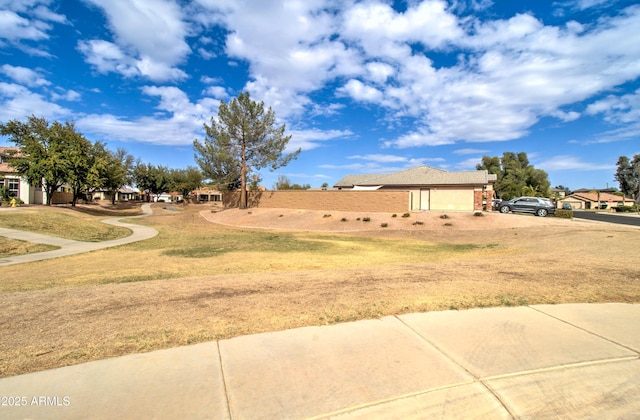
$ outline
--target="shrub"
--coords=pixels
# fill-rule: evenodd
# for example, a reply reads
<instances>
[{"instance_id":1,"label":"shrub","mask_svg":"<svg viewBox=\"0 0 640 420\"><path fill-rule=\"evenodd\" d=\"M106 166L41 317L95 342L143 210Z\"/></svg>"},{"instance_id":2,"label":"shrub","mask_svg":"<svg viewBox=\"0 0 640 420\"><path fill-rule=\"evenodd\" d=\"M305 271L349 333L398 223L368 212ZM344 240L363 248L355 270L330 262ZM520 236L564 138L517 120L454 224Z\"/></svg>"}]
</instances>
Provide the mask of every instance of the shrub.
<instances>
[{"instance_id":1,"label":"shrub","mask_svg":"<svg viewBox=\"0 0 640 420\"><path fill-rule=\"evenodd\" d=\"M410 213L407 212L402 215L403 218L407 218L410 217Z\"/></svg>"},{"instance_id":2,"label":"shrub","mask_svg":"<svg viewBox=\"0 0 640 420\"><path fill-rule=\"evenodd\" d=\"M425 223L421 221L417 221L412 224L414 225L422 225Z\"/></svg>"},{"instance_id":3,"label":"shrub","mask_svg":"<svg viewBox=\"0 0 640 420\"><path fill-rule=\"evenodd\" d=\"M343 217L340 221L342 222L346 222L347 220L348 219Z\"/></svg>"},{"instance_id":4,"label":"shrub","mask_svg":"<svg viewBox=\"0 0 640 420\"><path fill-rule=\"evenodd\" d=\"M395 214L391 214L393 215L390 217L395 218L397 217L397 214L393 213Z\"/></svg>"},{"instance_id":5,"label":"shrub","mask_svg":"<svg viewBox=\"0 0 640 420\"><path fill-rule=\"evenodd\" d=\"M283 217L283 214L281 214L277 217Z\"/></svg>"},{"instance_id":6,"label":"shrub","mask_svg":"<svg viewBox=\"0 0 640 420\"><path fill-rule=\"evenodd\" d=\"M636 204L635 204L631 206L622 206L614 207L616 212L635 212L639 211L639 206Z\"/></svg>"},{"instance_id":7,"label":"shrub","mask_svg":"<svg viewBox=\"0 0 640 420\"><path fill-rule=\"evenodd\" d=\"M381 227L384 228L388 227L388 223L383 223L382 222Z\"/></svg>"},{"instance_id":8,"label":"shrub","mask_svg":"<svg viewBox=\"0 0 640 420\"><path fill-rule=\"evenodd\" d=\"M474 212L474 216L477 217L484 217L484 213L477 211L478 212Z\"/></svg>"},{"instance_id":9,"label":"shrub","mask_svg":"<svg viewBox=\"0 0 640 420\"><path fill-rule=\"evenodd\" d=\"M564 218L570 219L573 218L573 212L574 211L570 210L557 209L555 212L555 217Z\"/></svg>"},{"instance_id":10,"label":"shrub","mask_svg":"<svg viewBox=\"0 0 640 420\"><path fill-rule=\"evenodd\" d=\"M439 217L442 219L447 219L450 217L446 214L443 214Z\"/></svg>"},{"instance_id":11,"label":"shrub","mask_svg":"<svg viewBox=\"0 0 640 420\"><path fill-rule=\"evenodd\" d=\"M364 217L362 220L365 222L370 222L371 219L368 217Z\"/></svg>"},{"instance_id":12,"label":"shrub","mask_svg":"<svg viewBox=\"0 0 640 420\"><path fill-rule=\"evenodd\" d=\"M449 223L444 223L444 226L451 227L449 226L453 226L453 224L448 222Z\"/></svg>"},{"instance_id":13,"label":"shrub","mask_svg":"<svg viewBox=\"0 0 640 420\"><path fill-rule=\"evenodd\" d=\"M324 213L323 218L326 218L331 217L331 214L325 214Z\"/></svg>"}]
</instances>

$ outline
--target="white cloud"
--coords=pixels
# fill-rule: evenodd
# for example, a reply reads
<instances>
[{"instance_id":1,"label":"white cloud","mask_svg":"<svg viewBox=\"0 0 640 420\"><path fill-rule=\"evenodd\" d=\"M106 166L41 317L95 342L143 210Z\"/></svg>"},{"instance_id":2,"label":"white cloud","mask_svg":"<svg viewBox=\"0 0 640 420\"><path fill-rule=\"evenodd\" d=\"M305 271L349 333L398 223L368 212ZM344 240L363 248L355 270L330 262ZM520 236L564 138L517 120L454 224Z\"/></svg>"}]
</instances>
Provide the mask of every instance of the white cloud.
<instances>
[{"instance_id":1,"label":"white cloud","mask_svg":"<svg viewBox=\"0 0 640 420\"><path fill-rule=\"evenodd\" d=\"M55 119L68 117L72 115L72 111L52 102L46 100L39 94L33 92L21 85L0 82L0 121L5 121L13 119L22 119L34 113L48 119Z\"/></svg>"},{"instance_id":2,"label":"white cloud","mask_svg":"<svg viewBox=\"0 0 640 420\"><path fill-rule=\"evenodd\" d=\"M62 93L55 92L55 91L51 93L51 97L53 101L62 100L72 102L79 101L81 97L80 93L74 90L56 89Z\"/></svg>"},{"instance_id":3,"label":"white cloud","mask_svg":"<svg viewBox=\"0 0 640 420\"><path fill-rule=\"evenodd\" d=\"M401 163L406 167L412 167L429 163L437 163L444 162L446 159L439 157L424 157L418 158L387 154L368 154L366 155L356 155L348 156L347 159L355 159L378 163Z\"/></svg>"},{"instance_id":4,"label":"white cloud","mask_svg":"<svg viewBox=\"0 0 640 420\"><path fill-rule=\"evenodd\" d=\"M604 114L606 121L615 124L623 124L636 123L640 121L640 88L632 93L620 96L609 95L607 98L594 102L587 107L586 113L590 115L595 115L600 113Z\"/></svg>"},{"instance_id":5,"label":"white cloud","mask_svg":"<svg viewBox=\"0 0 640 420\"><path fill-rule=\"evenodd\" d=\"M372 81L379 84L383 84L395 73L395 69L390 65L385 63L379 62L372 62L365 65L368 74L367 78Z\"/></svg>"},{"instance_id":6,"label":"white cloud","mask_svg":"<svg viewBox=\"0 0 640 420\"><path fill-rule=\"evenodd\" d=\"M66 16L53 12L49 7L51 0L5 1L0 2L0 49L8 44L21 50L28 55L50 57L44 42L50 39L55 24L68 24Z\"/></svg>"},{"instance_id":7,"label":"white cloud","mask_svg":"<svg viewBox=\"0 0 640 420\"><path fill-rule=\"evenodd\" d=\"M226 88L222 86L209 86L204 90L203 94L207 95L220 100L225 100L229 98L230 97L226 90Z\"/></svg>"},{"instance_id":8,"label":"white cloud","mask_svg":"<svg viewBox=\"0 0 640 420\"><path fill-rule=\"evenodd\" d=\"M52 84L37 73L37 72L31 69L23 67L8 65L10 64L5 64L0 67L0 72L7 76L17 83L30 87L40 87Z\"/></svg>"},{"instance_id":9,"label":"white cloud","mask_svg":"<svg viewBox=\"0 0 640 420\"><path fill-rule=\"evenodd\" d=\"M211 117L217 115L217 109L219 102L210 98L204 98L194 103L190 101L186 94L176 87L144 86L141 91L146 95L158 98L157 113L152 116L144 116L132 119L110 114L91 114L83 116L77 119L77 126L83 131L104 139L168 145L191 145L194 139L204 137L203 122L209 122Z\"/></svg>"},{"instance_id":10,"label":"white cloud","mask_svg":"<svg viewBox=\"0 0 640 420\"><path fill-rule=\"evenodd\" d=\"M392 163L405 162L408 160L406 157L402 156L383 154L369 154L367 155L355 155L346 157L349 159L356 159L372 161L380 163Z\"/></svg>"},{"instance_id":11,"label":"white cloud","mask_svg":"<svg viewBox=\"0 0 640 420\"><path fill-rule=\"evenodd\" d=\"M490 151L488 150L482 149L462 148L464 149L460 149L453 151L453 154L459 155L478 154L482 154L487 153Z\"/></svg>"},{"instance_id":12,"label":"white cloud","mask_svg":"<svg viewBox=\"0 0 640 420\"><path fill-rule=\"evenodd\" d=\"M455 163L455 168L459 170L475 170L477 165L481 163L481 158L470 158L463 161L456 164Z\"/></svg>"},{"instance_id":13,"label":"white cloud","mask_svg":"<svg viewBox=\"0 0 640 420\"><path fill-rule=\"evenodd\" d=\"M346 95L357 101L377 103L384 97L381 91L374 87L366 85L359 81L355 79L351 79L341 88L336 91Z\"/></svg>"},{"instance_id":14,"label":"white cloud","mask_svg":"<svg viewBox=\"0 0 640 420\"><path fill-rule=\"evenodd\" d=\"M394 52L395 47L400 47L401 51L407 49L407 43L419 42L429 48L439 48L461 37L463 33L456 16L447 11L447 3L439 0L426 0L421 2L413 2L404 13L398 13L388 4L378 1L357 3L344 11L344 26L342 34L346 39L358 41L362 45L369 56L376 56L388 58L398 58L403 52Z\"/></svg>"},{"instance_id":15,"label":"white cloud","mask_svg":"<svg viewBox=\"0 0 640 420\"><path fill-rule=\"evenodd\" d=\"M187 77L186 73L176 67L185 61L191 50L184 38L189 34L181 8L175 2L160 0L131 2L126 0L111 0L107 2L95 0L85 0L104 11L114 35L114 42L100 40L80 41L79 50L85 54L88 62L101 72L117 72L126 77L141 76L157 81L181 80Z\"/></svg>"},{"instance_id":16,"label":"white cloud","mask_svg":"<svg viewBox=\"0 0 640 420\"><path fill-rule=\"evenodd\" d=\"M618 1L619 0L575 0L575 7L580 10L584 10L586 9L604 6L609 6Z\"/></svg>"},{"instance_id":17,"label":"white cloud","mask_svg":"<svg viewBox=\"0 0 640 420\"><path fill-rule=\"evenodd\" d=\"M586 110L586 114L591 115L603 114L605 121L621 127L597 134L595 139L586 143L606 143L636 139L640 136L640 88L634 92L620 96L610 95L603 99L595 102L589 105Z\"/></svg>"},{"instance_id":18,"label":"white cloud","mask_svg":"<svg viewBox=\"0 0 640 420\"><path fill-rule=\"evenodd\" d=\"M311 150L321 146L322 142L331 141L341 139L350 139L354 134L348 130L339 130L303 129L293 129L291 130L287 130L285 134L292 136L287 146L287 152L290 152L302 147L302 150Z\"/></svg>"},{"instance_id":19,"label":"white cloud","mask_svg":"<svg viewBox=\"0 0 640 420\"><path fill-rule=\"evenodd\" d=\"M506 21L476 22L472 33L459 41L459 45L473 48L477 53L467 55L454 66L447 68L436 68L428 61L406 62L399 71L398 79L407 89L392 88L384 90L385 99L396 101L399 114L416 116L423 126L384 144L395 148L450 144L459 141L478 142L513 140L525 136L530 128L543 116L553 116L566 122L578 119L579 115L576 111L564 112L561 108L578 103L600 92L640 76L640 45L635 34L640 23L640 7L628 9L618 17L604 19L580 34L557 27L545 26L531 15L519 15Z\"/></svg>"},{"instance_id":20,"label":"white cloud","mask_svg":"<svg viewBox=\"0 0 640 420\"><path fill-rule=\"evenodd\" d=\"M537 167L546 171L584 171L607 170L615 171L615 164L600 164L585 162L576 156L564 155L559 155L551 158L536 165Z\"/></svg>"}]
</instances>

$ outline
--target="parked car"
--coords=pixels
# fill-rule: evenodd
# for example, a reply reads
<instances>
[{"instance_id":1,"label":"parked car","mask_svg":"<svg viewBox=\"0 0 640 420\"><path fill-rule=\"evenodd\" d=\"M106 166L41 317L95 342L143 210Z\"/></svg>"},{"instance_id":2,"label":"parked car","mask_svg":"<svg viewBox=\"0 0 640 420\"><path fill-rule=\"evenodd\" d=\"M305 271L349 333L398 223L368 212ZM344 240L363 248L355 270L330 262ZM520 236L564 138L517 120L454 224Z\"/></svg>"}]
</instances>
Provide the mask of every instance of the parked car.
<instances>
[{"instance_id":1,"label":"parked car","mask_svg":"<svg viewBox=\"0 0 640 420\"><path fill-rule=\"evenodd\" d=\"M552 201L546 198L534 197L520 197L507 201L503 201L500 205L499 210L501 213L520 212L532 213L537 216L544 217L555 212L555 207Z\"/></svg>"},{"instance_id":2,"label":"parked car","mask_svg":"<svg viewBox=\"0 0 640 420\"><path fill-rule=\"evenodd\" d=\"M497 210L499 210L500 204L501 204L503 200L497 198L493 198L495 199L492 199L492 209Z\"/></svg>"},{"instance_id":3,"label":"parked car","mask_svg":"<svg viewBox=\"0 0 640 420\"><path fill-rule=\"evenodd\" d=\"M573 210L572 206L570 205L572 204L567 203L563 203L562 208L564 210Z\"/></svg>"}]
</instances>

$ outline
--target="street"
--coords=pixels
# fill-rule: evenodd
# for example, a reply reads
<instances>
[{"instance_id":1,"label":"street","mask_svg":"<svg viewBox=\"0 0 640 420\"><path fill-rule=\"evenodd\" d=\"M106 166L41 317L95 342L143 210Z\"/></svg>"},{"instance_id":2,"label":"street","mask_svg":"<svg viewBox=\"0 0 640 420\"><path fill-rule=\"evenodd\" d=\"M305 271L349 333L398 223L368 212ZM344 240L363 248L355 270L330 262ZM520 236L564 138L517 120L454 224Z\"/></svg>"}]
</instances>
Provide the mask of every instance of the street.
<instances>
[{"instance_id":1,"label":"street","mask_svg":"<svg viewBox=\"0 0 640 420\"><path fill-rule=\"evenodd\" d=\"M604 222L636 226L640 226L640 216L636 213L627 213L626 215L611 213L612 214L595 212L583 211L574 211L573 214L575 218Z\"/></svg>"}]
</instances>

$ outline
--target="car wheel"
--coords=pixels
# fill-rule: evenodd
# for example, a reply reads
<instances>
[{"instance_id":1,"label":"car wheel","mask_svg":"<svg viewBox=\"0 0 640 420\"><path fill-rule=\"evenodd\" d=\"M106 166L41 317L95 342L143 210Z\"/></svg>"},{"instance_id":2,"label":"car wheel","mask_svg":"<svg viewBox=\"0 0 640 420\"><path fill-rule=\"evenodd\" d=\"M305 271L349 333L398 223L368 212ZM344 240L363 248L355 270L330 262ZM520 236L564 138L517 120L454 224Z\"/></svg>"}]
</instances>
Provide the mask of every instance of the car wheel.
<instances>
[{"instance_id":1,"label":"car wheel","mask_svg":"<svg viewBox=\"0 0 640 420\"><path fill-rule=\"evenodd\" d=\"M538 209L536 213L537 216L543 217L547 216L548 212L546 209Z\"/></svg>"},{"instance_id":2,"label":"car wheel","mask_svg":"<svg viewBox=\"0 0 640 420\"><path fill-rule=\"evenodd\" d=\"M510 210L511 209L507 206L504 206L500 207L500 212L504 214L508 213Z\"/></svg>"}]
</instances>

